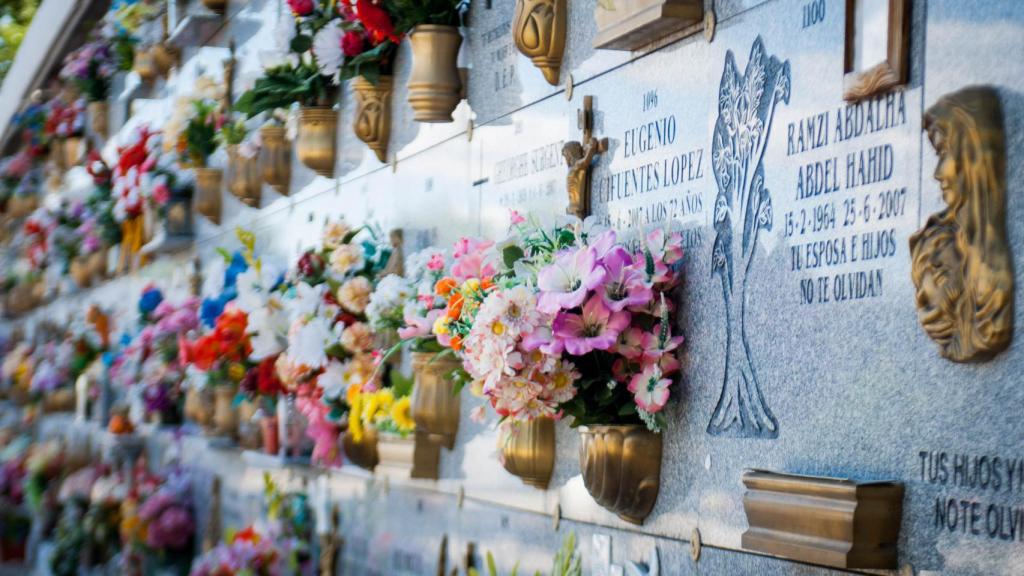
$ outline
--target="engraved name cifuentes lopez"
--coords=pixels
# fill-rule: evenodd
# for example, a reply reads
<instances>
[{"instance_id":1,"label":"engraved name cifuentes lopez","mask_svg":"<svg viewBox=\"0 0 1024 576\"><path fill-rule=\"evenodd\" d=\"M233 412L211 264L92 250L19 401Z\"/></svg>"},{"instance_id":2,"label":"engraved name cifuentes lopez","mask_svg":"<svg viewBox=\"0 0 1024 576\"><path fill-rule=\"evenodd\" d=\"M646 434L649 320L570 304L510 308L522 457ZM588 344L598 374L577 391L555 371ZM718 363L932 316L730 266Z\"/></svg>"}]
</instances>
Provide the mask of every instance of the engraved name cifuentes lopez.
<instances>
[{"instance_id":1,"label":"engraved name cifuentes lopez","mask_svg":"<svg viewBox=\"0 0 1024 576\"><path fill-rule=\"evenodd\" d=\"M720 396L707 429L709 435L755 438L777 438L780 426L765 401L750 352L745 321L747 277L758 249L758 236L762 230L771 231L773 220L771 192L765 187L763 160L778 102L789 103L791 83L790 63L767 54L762 38L758 37L753 44L745 72L740 74L732 50L727 52L718 98L719 108L712 141L712 162L718 189L713 213L715 236L712 252L712 272L721 278L727 331L725 368Z\"/></svg>"}]
</instances>

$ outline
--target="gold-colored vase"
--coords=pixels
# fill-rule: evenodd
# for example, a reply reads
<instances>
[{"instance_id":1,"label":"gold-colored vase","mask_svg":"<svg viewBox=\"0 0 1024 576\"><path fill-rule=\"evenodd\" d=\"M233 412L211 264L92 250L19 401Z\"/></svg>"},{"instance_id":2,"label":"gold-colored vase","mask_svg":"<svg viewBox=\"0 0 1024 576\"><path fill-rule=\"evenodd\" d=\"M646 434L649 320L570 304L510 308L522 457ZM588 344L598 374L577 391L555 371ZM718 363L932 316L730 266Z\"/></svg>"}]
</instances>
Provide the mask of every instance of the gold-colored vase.
<instances>
[{"instance_id":1,"label":"gold-colored vase","mask_svg":"<svg viewBox=\"0 0 1024 576\"><path fill-rule=\"evenodd\" d=\"M440 446L431 441L423 433L418 433L405 437L391 433L379 433L377 447L379 462L374 471L377 475L398 478L439 479Z\"/></svg>"},{"instance_id":2,"label":"gold-colored vase","mask_svg":"<svg viewBox=\"0 0 1024 576\"><path fill-rule=\"evenodd\" d=\"M206 217L215 224L219 225L221 221L222 197L222 190L223 173L220 168L195 168L196 184L196 190L195 207L198 212Z\"/></svg>"},{"instance_id":3,"label":"gold-colored vase","mask_svg":"<svg viewBox=\"0 0 1024 576\"><path fill-rule=\"evenodd\" d=\"M60 144L62 153L64 158L63 161L65 166L69 168L77 165L82 158L83 154L82 146L83 138L76 136L64 138Z\"/></svg>"},{"instance_id":4,"label":"gold-colored vase","mask_svg":"<svg viewBox=\"0 0 1024 576\"><path fill-rule=\"evenodd\" d=\"M419 122L436 123L453 121L452 114L461 100L462 82L457 64L457 58L462 41L461 34L456 26L428 25L419 25L414 28L409 36L413 54L413 65L408 85L408 101L414 111L414 119Z\"/></svg>"},{"instance_id":5,"label":"gold-colored vase","mask_svg":"<svg viewBox=\"0 0 1024 576\"><path fill-rule=\"evenodd\" d=\"M555 457L555 424L552 418L537 418L528 422L515 424L501 445L504 469L521 479L525 484L543 489L547 488L554 469Z\"/></svg>"},{"instance_id":6,"label":"gold-colored vase","mask_svg":"<svg viewBox=\"0 0 1024 576\"><path fill-rule=\"evenodd\" d=\"M380 460L378 452L378 437L376 431L372 429L368 429L363 432L362 437L360 441L356 441L352 432L346 432L342 439L342 446L346 456L352 463L361 468L372 471L376 467Z\"/></svg>"},{"instance_id":7,"label":"gold-colored vase","mask_svg":"<svg viewBox=\"0 0 1024 576\"><path fill-rule=\"evenodd\" d=\"M248 157L240 153L238 145L229 145L228 150L230 175L228 187L232 194L249 207L259 208L261 199L262 185L259 160L256 156Z\"/></svg>"},{"instance_id":8,"label":"gold-colored vase","mask_svg":"<svg viewBox=\"0 0 1024 576\"><path fill-rule=\"evenodd\" d=\"M516 0L515 13L512 26L513 40L518 50L524 55L530 58L534 65L541 70L548 83L554 86L559 85L559 75L566 42L566 26L568 18L568 0Z\"/></svg>"},{"instance_id":9,"label":"gold-colored vase","mask_svg":"<svg viewBox=\"0 0 1024 576\"><path fill-rule=\"evenodd\" d=\"M99 251L94 253L89 256L89 265L90 273L97 282L106 279L108 276L108 249L104 247Z\"/></svg>"},{"instance_id":10,"label":"gold-colored vase","mask_svg":"<svg viewBox=\"0 0 1024 576\"><path fill-rule=\"evenodd\" d=\"M160 75L167 76L172 69L178 65L180 53L177 48L170 46L165 42L161 42L151 47L150 52L154 60L154 62Z\"/></svg>"},{"instance_id":11,"label":"gold-colored vase","mask_svg":"<svg viewBox=\"0 0 1024 576\"><path fill-rule=\"evenodd\" d=\"M142 49L135 52L133 62L132 69L140 78L144 83L151 84L160 74L158 66L153 54L152 49Z\"/></svg>"},{"instance_id":12,"label":"gold-colored vase","mask_svg":"<svg viewBox=\"0 0 1024 576\"><path fill-rule=\"evenodd\" d=\"M202 4L207 8L212 11L218 14L222 14L226 11L228 0L202 0Z\"/></svg>"},{"instance_id":13,"label":"gold-colored vase","mask_svg":"<svg viewBox=\"0 0 1024 576\"><path fill-rule=\"evenodd\" d=\"M660 485L662 446L662 437L638 425L603 425L597 426L581 427L580 464L585 486L593 498L604 508L615 513L622 519L635 524L642 524L655 505Z\"/></svg>"},{"instance_id":14,"label":"gold-colored vase","mask_svg":"<svg viewBox=\"0 0 1024 576\"><path fill-rule=\"evenodd\" d=\"M376 85L368 81L362 75L352 80L352 86L356 107L353 129L356 136L367 145L376 155L379 161L386 162L387 152L391 129L391 96L393 89L393 77L385 75L379 77Z\"/></svg>"},{"instance_id":15,"label":"gold-colored vase","mask_svg":"<svg viewBox=\"0 0 1024 576\"><path fill-rule=\"evenodd\" d=\"M455 392L455 384L451 373L459 367L459 360L452 355L441 356L437 353L413 353L413 368L415 379L411 405L412 416L419 431L427 434L430 440L449 448L453 448L459 425L460 413L460 397Z\"/></svg>"},{"instance_id":16,"label":"gold-colored vase","mask_svg":"<svg viewBox=\"0 0 1024 576\"><path fill-rule=\"evenodd\" d=\"M184 414L186 419L193 422L201 427L205 428L211 425L213 417L213 404L214 400L212 391L208 387L200 389L195 387L191 387L186 391L184 406Z\"/></svg>"},{"instance_id":17,"label":"gold-colored vase","mask_svg":"<svg viewBox=\"0 0 1024 576\"><path fill-rule=\"evenodd\" d=\"M109 111L107 102L102 101L88 102L87 110L89 118L91 131L96 135L104 139L108 138L108 130L109 126L108 115Z\"/></svg>"},{"instance_id":18,"label":"gold-colored vase","mask_svg":"<svg viewBox=\"0 0 1024 576\"><path fill-rule=\"evenodd\" d=\"M89 256L79 256L72 259L69 265L69 274L76 285L81 288L86 288L90 286L92 282L92 273Z\"/></svg>"},{"instance_id":19,"label":"gold-colored vase","mask_svg":"<svg viewBox=\"0 0 1024 576\"><path fill-rule=\"evenodd\" d=\"M68 412L74 411L75 407L75 393L73 388L59 388L48 393L44 396L43 403L43 410L45 413Z\"/></svg>"},{"instance_id":20,"label":"gold-colored vase","mask_svg":"<svg viewBox=\"0 0 1024 576\"><path fill-rule=\"evenodd\" d=\"M304 107L300 109L298 132L296 143L296 153L300 161L318 174L329 178L333 178L337 150L336 141L338 118L338 112L330 107Z\"/></svg>"},{"instance_id":21,"label":"gold-colored vase","mask_svg":"<svg viewBox=\"0 0 1024 576\"><path fill-rule=\"evenodd\" d=\"M19 219L29 215L39 207L39 199L38 195L34 194L24 196L15 194L10 197L7 202L6 209L7 213L14 219Z\"/></svg>"},{"instance_id":22,"label":"gold-colored vase","mask_svg":"<svg viewBox=\"0 0 1024 576\"><path fill-rule=\"evenodd\" d=\"M236 393L234 386L221 385L214 388L214 404L213 425L216 435L228 437L235 437L238 431L238 414L233 404Z\"/></svg>"},{"instance_id":23,"label":"gold-colored vase","mask_svg":"<svg viewBox=\"0 0 1024 576\"><path fill-rule=\"evenodd\" d=\"M238 422L237 427L238 443L241 448L248 450L260 450L263 444L262 437L262 432L260 423L255 417L258 408L256 404L249 400L243 400L237 407L237 416Z\"/></svg>"},{"instance_id":24,"label":"gold-colored vase","mask_svg":"<svg viewBox=\"0 0 1024 576\"><path fill-rule=\"evenodd\" d=\"M263 181L272 186L281 194L287 196L290 190L292 153L290 143L286 136L286 128L278 126L265 126L260 129L261 139L260 164Z\"/></svg>"}]
</instances>

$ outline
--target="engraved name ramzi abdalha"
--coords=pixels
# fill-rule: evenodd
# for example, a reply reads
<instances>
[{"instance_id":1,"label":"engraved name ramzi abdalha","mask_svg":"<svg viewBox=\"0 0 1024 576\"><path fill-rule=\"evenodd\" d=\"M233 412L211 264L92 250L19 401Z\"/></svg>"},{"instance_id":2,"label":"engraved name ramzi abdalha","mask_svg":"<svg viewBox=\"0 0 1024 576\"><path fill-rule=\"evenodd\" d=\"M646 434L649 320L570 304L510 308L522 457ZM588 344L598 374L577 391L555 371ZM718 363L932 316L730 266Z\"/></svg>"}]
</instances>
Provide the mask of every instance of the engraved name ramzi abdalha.
<instances>
[{"instance_id":1,"label":"engraved name ramzi abdalha","mask_svg":"<svg viewBox=\"0 0 1024 576\"><path fill-rule=\"evenodd\" d=\"M924 227L910 238L912 270L919 320L928 336L937 343L942 356L954 362L974 362L989 359L1009 345L1013 333L1014 279L1011 253L1006 234L1006 155L1002 110L998 94L989 87L970 87L943 97L924 114L924 128L939 157L934 176L939 183L947 207L929 217Z\"/></svg>"},{"instance_id":2,"label":"engraved name ramzi abdalha","mask_svg":"<svg viewBox=\"0 0 1024 576\"><path fill-rule=\"evenodd\" d=\"M750 352L745 316L748 305L746 288L753 261L758 251L758 237L761 231L771 231L773 221L771 193L765 186L764 156L778 102L789 103L791 82L789 61L782 62L767 53L762 39L758 37L753 44L745 72L739 73L732 51L727 52L719 93L719 113L713 134L712 159L718 190L714 210L715 238L712 253L712 270L722 281L727 334L725 369L720 396L707 430L710 435L761 438L777 438L779 431L778 422L765 401Z\"/></svg>"}]
</instances>

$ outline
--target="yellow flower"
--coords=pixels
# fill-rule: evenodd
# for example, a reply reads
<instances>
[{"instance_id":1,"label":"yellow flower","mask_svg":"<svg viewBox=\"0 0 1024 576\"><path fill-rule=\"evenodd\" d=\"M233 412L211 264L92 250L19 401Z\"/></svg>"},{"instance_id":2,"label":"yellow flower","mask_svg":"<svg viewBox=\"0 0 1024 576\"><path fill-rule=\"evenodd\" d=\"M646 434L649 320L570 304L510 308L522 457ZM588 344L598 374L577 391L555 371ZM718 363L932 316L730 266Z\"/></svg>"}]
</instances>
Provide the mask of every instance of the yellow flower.
<instances>
[{"instance_id":1,"label":"yellow flower","mask_svg":"<svg viewBox=\"0 0 1024 576\"><path fill-rule=\"evenodd\" d=\"M473 381L470 386L470 390L471 394L477 397L484 397L483 389L484 381L479 379Z\"/></svg>"},{"instance_id":2,"label":"yellow flower","mask_svg":"<svg viewBox=\"0 0 1024 576\"><path fill-rule=\"evenodd\" d=\"M503 323L499 321L495 321L491 327L492 333L497 336L503 335L506 329Z\"/></svg>"},{"instance_id":3,"label":"yellow flower","mask_svg":"<svg viewBox=\"0 0 1024 576\"><path fill-rule=\"evenodd\" d=\"M448 334L449 330L448 327L449 319L445 316L439 316L435 321L433 328L433 333L437 335L441 335Z\"/></svg>"},{"instance_id":4,"label":"yellow flower","mask_svg":"<svg viewBox=\"0 0 1024 576\"><path fill-rule=\"evenodd\" d=\"M228 376L235 382L240 382L245 376L246 370L244 366L240 363L231 363L228 368Z\"/></svg>"},{"instance_id":5,"label":"yellow flower","mask_svg":"<svg viewBox=\"0 0 1024 576\"><path fill-rule=\"evenodd\" d=\"M399 430L404 433L411 432L415 427L415 423L411 416L411 398L407 396L400 399L393 404L390 413L391 418Z\"/></svg>"},{"instance_id":6,"label":"yellow flower","mask_svg":"<svg viewBox=\"0 0 1024 576\"><path fill-rule=\"evenodd\" d=\"M349 401L351 407L349 417L349 431L352 435L354 440L358 442L362 441L363 435L363 427L361 417L362 412L363 394L357 392Z\"/></svg>"}]
</instances>

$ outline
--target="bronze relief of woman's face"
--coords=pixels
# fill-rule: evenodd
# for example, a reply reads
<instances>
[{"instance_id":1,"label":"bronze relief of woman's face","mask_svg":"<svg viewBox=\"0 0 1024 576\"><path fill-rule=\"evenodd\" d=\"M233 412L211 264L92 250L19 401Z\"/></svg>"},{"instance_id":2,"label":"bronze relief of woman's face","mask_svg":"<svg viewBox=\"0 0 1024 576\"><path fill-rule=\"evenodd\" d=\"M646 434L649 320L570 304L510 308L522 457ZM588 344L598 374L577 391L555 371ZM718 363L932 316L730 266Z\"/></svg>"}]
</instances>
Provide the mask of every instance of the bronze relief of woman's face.
<instances>
[{"instance_id":1,"label":"bronze relief of woman's face","mask_svg":"<svg viewBox=\"0 0 1024 576\"><path fill-rule=\"evenodd\" d=\"M956 159L949 151L946 136L939 130L933 130L929 132L929 137L939 157L933 176L935 180L939 182L945 204L955 208L960 202L960 191L958 185L958 167Z\"/></svg>"},{"instance_id":2,"label":"bronze relief of woman's face","mask_svg":"<svg viewBox=\"0 0 1024 576\"><path fill-rule=\"evenodd\" d=\"M916 292L919 319L926 333L934 340L943 346L947 345L955 335L957 314L957 304L963 291L962 257L956 248L954 231L945 229L935 229L922 243L919 254L922 259L922 271Z\"/></svg>"}]
</instances>

